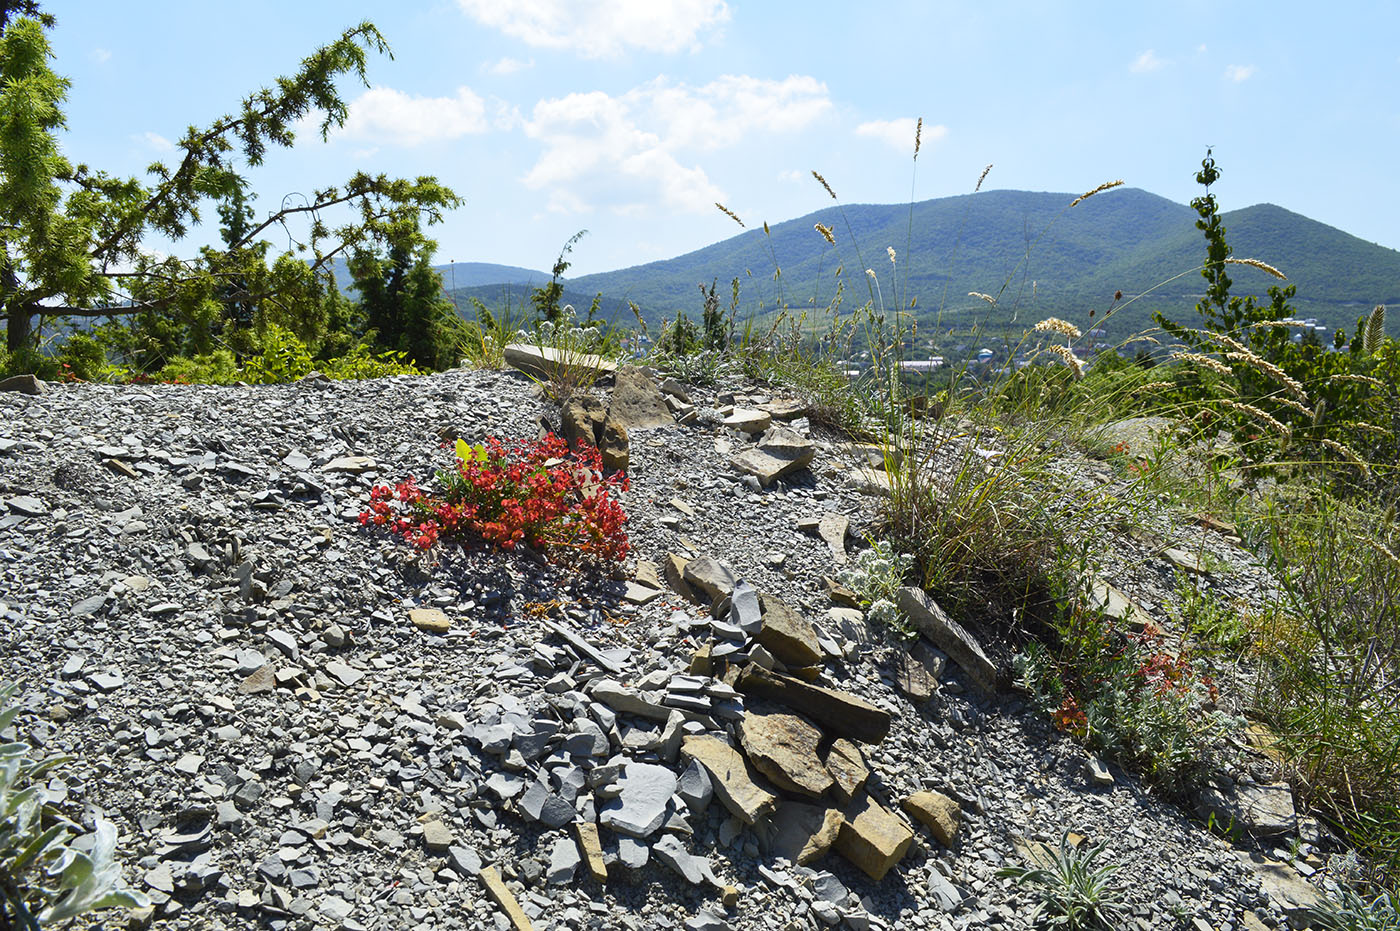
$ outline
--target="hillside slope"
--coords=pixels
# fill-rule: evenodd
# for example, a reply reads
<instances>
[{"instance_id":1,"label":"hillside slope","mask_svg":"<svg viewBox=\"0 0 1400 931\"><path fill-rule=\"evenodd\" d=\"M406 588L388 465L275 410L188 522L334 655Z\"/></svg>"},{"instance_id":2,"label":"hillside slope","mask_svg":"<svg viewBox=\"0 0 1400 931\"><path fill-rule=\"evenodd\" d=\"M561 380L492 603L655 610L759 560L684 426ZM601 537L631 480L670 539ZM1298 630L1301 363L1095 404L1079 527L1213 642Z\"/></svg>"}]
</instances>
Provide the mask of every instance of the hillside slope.
<instances>
[{"instance_id":1,"label":"hillside slope","mask_svg":"<svg viewBox=\"0 0 1400 931\"><path fill-rule=\"evenodd\" d=\"M697 285L719 280L721 293L736 275L741 281L741 314L761 314L781 307L827 306L844 278L846 311L872 298L890 308L914 299L921 322L1001 324L1051 314L1087 324L1089 309L1104 313L1117 289L1129 296L1148 293L1114 316L1109 330L1116 339L1149 326L1154 309L1184 320L1191 312L1202 286L1195 272L1205 251L1192 209L1140 189L1122 189L1104 193L1069 209L1073 194L993 191L903 205L856 205L828 208L763 229L754 229L676 258L568 280L569 292L637 302L649 322L700 308ZM1298 289L1296 311L1334 326L1354 327L1355 319L1376 303L1400 301L1400 254L1273 205L1262 204L1223 214L1235 256L1260 258L1284 270ZM1262 293L1273 280L1260 271L1241 267L1233 275L1237 293ZM814 229L816 222L834 228L836 245L828 245ZM997 295L997 308L967 296L970 290ZM878 293L861 272L873 268L879 280ZM895 248L898 262L892 268L885 247Z\"/></svg>"}]
</instances>

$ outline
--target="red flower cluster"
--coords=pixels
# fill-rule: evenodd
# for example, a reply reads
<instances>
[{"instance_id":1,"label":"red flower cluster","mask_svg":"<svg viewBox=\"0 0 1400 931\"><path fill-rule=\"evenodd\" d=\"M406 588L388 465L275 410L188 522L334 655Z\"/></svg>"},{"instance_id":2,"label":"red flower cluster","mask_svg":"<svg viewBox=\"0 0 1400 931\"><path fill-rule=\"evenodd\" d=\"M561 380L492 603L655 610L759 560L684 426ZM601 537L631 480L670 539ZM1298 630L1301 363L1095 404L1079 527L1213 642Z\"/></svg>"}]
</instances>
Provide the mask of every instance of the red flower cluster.
<instances>
[{"instance_id":1,"label":"red flower cluster","mask_svg":"<svg viewBox=\"0 0 1400 931\"><path fill-rule=\"evenodd\" d=\"M1086 713L1081 709L1072 695L1066 695L1061 705L1052 715L1052 722L1058 730L1082 736L1086 732L1088 721Z\"/></svg>"},{"instance_id":2,"label":"red flower cluster","mask_svg":"<svg viewBox=\"0 0 1400 931\"><path fill-rule=\"evenodd\" d=\"M456 468L438 473L443 489L440 495L428 495L410 478L393 487L377 486L372 489L369 509L360 514L360 524L384 527L420 550L428 550L442 539L472 534L510 550L523 543L558 561L579 557L621 561L629 552L624 511L611 493L629 488L625 474L603 475L600 453L590 446L572 450L565 441L551 434L542 440L503 443L493 437L477 447L458 441Z\"/></svg>"}]
</instances>

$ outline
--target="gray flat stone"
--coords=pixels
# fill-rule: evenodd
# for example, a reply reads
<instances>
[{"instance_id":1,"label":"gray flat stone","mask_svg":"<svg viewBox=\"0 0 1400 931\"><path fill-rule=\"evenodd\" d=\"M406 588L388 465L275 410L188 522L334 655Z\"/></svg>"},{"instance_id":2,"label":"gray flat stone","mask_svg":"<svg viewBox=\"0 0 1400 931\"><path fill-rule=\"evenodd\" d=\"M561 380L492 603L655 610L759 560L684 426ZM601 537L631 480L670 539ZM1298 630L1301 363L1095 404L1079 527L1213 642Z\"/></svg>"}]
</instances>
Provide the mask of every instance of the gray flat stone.
<instances>
[{"instance_id":1,"label":"gray flat stone","mask_svg":"<svg viewBox=\"0 0 1400 931\"><path fill-rule=\"evenodd\" d=\"M922 590L907 586L900 589L897 595L897 606L910 620L913 626L929 639L963 669L976 687L986 695L995 695L998 688L998 674L996 668L983 651L979 643L961 625L949 618L937 604Z\"/></svg>"},{"instance_id":2,"label":"gray flat stone","mask_svg":"<svg viewBox=\"0 0 1400 931\"><path fill-rule=\"evenodd\" d=\"M603 805L599 814L599 822L617 832L637 837L648 837L659 829L665 820L667 804L677 788L678 779L670 769L659 765L635 762L628 762L623 768L619 783L620 791L619 796Z\"/></svg>"},{"instance_id":3,"label":"gray flat stone","mask_svg":"<svg viewBox=\"0 0 1400 931\"><path fill-rule=\"evenodd\" d=\"M549 861L546 877L548 883L557 885L573 882L577 870L582 861L578 846L572 838L565 836L555 840L550 850Z\"/></svg>"}]
</instances>

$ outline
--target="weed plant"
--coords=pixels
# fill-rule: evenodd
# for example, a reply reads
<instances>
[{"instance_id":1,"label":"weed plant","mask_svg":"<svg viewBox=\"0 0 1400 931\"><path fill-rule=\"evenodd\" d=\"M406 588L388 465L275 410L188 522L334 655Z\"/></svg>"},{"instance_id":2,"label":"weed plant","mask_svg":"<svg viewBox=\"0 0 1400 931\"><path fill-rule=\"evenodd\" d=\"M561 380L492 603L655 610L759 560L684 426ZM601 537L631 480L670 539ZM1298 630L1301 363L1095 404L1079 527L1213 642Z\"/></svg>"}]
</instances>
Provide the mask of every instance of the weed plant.
<instances>
[{"instance_id":1,"label":"weed plant","mask_svg":"<svg viewBox=\"0 0 1400 931\"><path fill-rule=\"evenodd\" d=\"M1011 879L1015 884L1031 888L1039 898L1035 918L1047 926L1072 931L1114 931L1124 919L1121 891L1113 885L1112 878L1119 866L1097 862L1106 850L1102 844L1081 852L1070 844L1066 831L1056 849L1046 849L1039 862L1027 867L1007 867L998 871L998 876Z\"/></svg>"}]
</instances>

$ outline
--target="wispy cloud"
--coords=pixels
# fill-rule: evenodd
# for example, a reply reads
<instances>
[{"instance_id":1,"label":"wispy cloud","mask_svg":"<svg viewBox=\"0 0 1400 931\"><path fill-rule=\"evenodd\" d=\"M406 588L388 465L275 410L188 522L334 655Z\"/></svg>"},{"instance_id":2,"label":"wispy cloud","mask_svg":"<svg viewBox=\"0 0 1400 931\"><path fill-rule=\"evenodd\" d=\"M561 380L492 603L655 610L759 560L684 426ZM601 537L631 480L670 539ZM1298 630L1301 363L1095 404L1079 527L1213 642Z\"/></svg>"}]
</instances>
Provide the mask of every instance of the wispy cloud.
<instances>
[{"instance_id":1,"label":"wispy cloud","mask_svg":"<svg viewBox=\"0 0 1400 931\"><path fill-rule=\"evenodd\" d=\"M1224 74L1225 78L1230 81L1236 83L1241 83L1251 78L1258 71L1255 65L1243 65L1233 64L1226 67Z\"/></svg>"},{"instance_id":2,"label":"wispy cloud","mask_svg":"<svg viewBox=\"0 0 1400 931\"><path fill-rule=\"evenodd\" d=\"M1156 55L1154 49L1148 49L1141 53L1130 65L1130 70L1134 73L1149 73L1160 69L1167 63Z\"/></svg>"},{"instance_id":3,"label":"wispy cloud","mask_svg":"<svg viewBox=\"0 0 1400 931\"><path fill-rule=\"evenodd\" d=\"M892 120L879 120L866 122L857 126L855 132L859 136L871 137L883 142L896 150L904 151L912 155L914 148L917 123L916 118L900 118ZM945 125L925 125L922 130L921 141L924 146L945 138L949 131Z\"/></svg>"},{"instance_id":4,"label":"wispy cloud","mask_svg":"<svg viewBox=\"0 0 1400 931\"><path fill-rule=\"evenodd\" d=\"M669 53L697 49L702 43L701 37L729 19L729 9L724 0L670 0L664 3L653 0L456 0L465 15L534 47L570 50L582 56L592 58L615 56L630 48Z\"/></svg>"},{"instance_id":5,"label":"wispy cloud","mask_svg":"<svg viewBox=\"0 0 1400 931\"><path fill-rule=\"evenodd\" d=\"M340 132L349 138L403 146L413 146L429 142L453 139L470 134L484 133L489 129L484 100L468 87L461 86L454 97L429 97L415 96L387 87L373 88L354 100L350 105L348 118Z\"/></svg>"},{"instance_id":6,"label":"wispy cloud","mask_svg":"<svg viewBox=\"0 0 1400 931\"><path fill-rule=\"evenodd\" d=\"M726 195L690 157L695 153L735 146L759 133L791 133L800 131L832 108L826 86L810 76L791 76L779 81L729 75L700 86L673 84L661 78L617 96L598 91L539 101L523 124L525 135L542 143L542 153L523 179L528 188L548 190L552 209L575 213L605 202L614 212L634 211L659 203L677 211L708 212Z\"/></svg>"},{"instance_id":7,"label":"wispy cloud","mask_svg":"<svg viewBox=\"0 0 1400 931\"><path fill-rule=\"evenodd\" d=\"M482 64L481 69L486 73L501 76L508 76L531 68L535 65L533 59L526 61L510 57L503 57L495 61Z\"/></svg>"},{"instance_id":8,"label":"wispy cloud","mask_svg":"<svg viewBox=\"0 0 1400 931\"><path fill-rule=\"evenodd\" d=\"M104 64L112 58L112 52L107 49L99 47L92 50L90 54L91 59L99 65Z\"/></svg>"},{"instance_id":9,"label":"wispy cloud","mask_svg":"<svg viewBox=\"0 0 1400 931\"><path fill-rule=\"evenodd\" d=\"M147 131L133 138L154 150L160 152L167 152L174 149L173 143L168 139L159 134L151 131Z\"/></svg>"}]
</instances>

